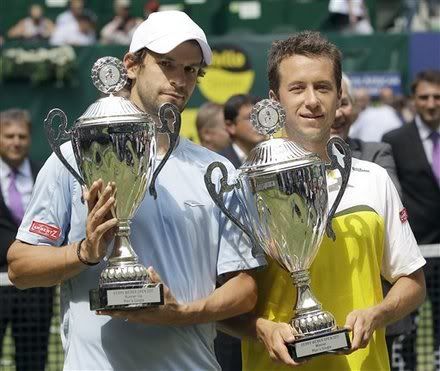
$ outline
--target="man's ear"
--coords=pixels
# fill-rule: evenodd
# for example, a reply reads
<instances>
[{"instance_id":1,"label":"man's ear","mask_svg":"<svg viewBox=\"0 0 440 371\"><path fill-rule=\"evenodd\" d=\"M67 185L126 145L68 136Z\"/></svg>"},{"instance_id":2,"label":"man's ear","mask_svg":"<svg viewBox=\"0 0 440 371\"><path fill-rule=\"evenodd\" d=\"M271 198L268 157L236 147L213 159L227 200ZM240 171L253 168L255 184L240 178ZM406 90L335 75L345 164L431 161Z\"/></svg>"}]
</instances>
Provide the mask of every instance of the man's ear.
<instances>
[{"instance_id":1,"label":"man's ear","mask_svg":"<svg viewBox=\"0 0 440 371\"><path fill-rule=\"evenodd\" d=\"M127 77L130 79L136 79L137 75L137 71L139 67L139 65L134 61L133 54L131 53L127 53L124 57L123 62L125 67L127 71Z\"/></svg>"},{"instance_id":2,"label":"man's ear","mask_svg":"<svg viewBox=\"0 0 440 371\"><path fill-rule=\"evenodd\" d=\"M342 94L342 84L339 90L338 89L337 95L339 103L339 105L341 104Z\"/></svg>"},{"instance_id":3,"label":"man's ear","mask_svg":"<svg viewBox=\"0 0 440 371\"><path fill-rule=\"evenodd\" d=\"M233 121L228 119L229 120L225 120L225 126L226 130L230 136L234 136L236 132L236 125Z\"/></svg>"},{"instance_id":4,"label":"man's ear","mask_svg":"<svg viewBox=\"0 0 440 371\"><path fill-rule=\"evenodd\" d=\"M276 93L272 90L270 90L269 93L269 98L279 102L279 99Z\"/></svg>"}]
</instances>

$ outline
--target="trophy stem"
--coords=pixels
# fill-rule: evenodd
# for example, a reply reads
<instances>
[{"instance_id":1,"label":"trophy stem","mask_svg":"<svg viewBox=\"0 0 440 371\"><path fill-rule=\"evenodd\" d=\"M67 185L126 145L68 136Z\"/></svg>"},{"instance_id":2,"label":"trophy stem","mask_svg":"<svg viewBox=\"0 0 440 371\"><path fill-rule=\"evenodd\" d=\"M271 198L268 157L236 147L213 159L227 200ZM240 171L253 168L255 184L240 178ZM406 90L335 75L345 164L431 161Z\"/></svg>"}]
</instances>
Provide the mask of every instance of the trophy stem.
<instances>
[{"instance_id":1,"label":"trophy stem","mask_svg":"<svg viewBox=\"0 0 440 371\"><path fill-rule=\"evenodd\" d=\"M332 314L322 310L322 306L312 293L310 286L310 276L308 270L302 270L291 273L291 275L294 283L297 288L297 298L293 313L294 315L291 324L299 336L306 336L313 335L332 330L336 328L335 324L335 320Z\"/></svg>"},{"instance_id":2,"label":"trophy stem","mask_svg":"<svg viewBox=\"0 0 440 371\"><path fill-rule=\"evenodd\" d=\"M126 219L127 220L119 220L116 235L115 235L113 248L107 267L101 272L100 279L100 287L109 287L115 285L119 285L123 282L130 283L134 285L144 285L150 282L147 268L138 262L138 258L131 245L129 237L130 231L130 220Z\"/></svg>"},{"instance_id":3,"label":"trophy stem","mask_svg":"<svg viewBox=\"0 0 440 371\"><path fill-rule=\"evenodd\" d=\"M130 220L119 220L114 240L113 250L109 258L109 265L121 265L121 263L126 263L130 264L137 263L138 259L136 254L131 246L130 237L129 239L130 231Z\"/></svg>"},{"instance_id":4,"label":"trophy stem","mask_svg":"<svg viewBox=\"0 0 440 371\"><path fill-rule=\"evenodd\" d=\"M322 309L322 305L321 305L313 294L310 287L310 276L308 270L300 270L302 271L293 272L292 275L293 282L297 288L297 297L296 304L294 310L294 315L301 315L308 312Z\"/></svg>"}]
</instances>

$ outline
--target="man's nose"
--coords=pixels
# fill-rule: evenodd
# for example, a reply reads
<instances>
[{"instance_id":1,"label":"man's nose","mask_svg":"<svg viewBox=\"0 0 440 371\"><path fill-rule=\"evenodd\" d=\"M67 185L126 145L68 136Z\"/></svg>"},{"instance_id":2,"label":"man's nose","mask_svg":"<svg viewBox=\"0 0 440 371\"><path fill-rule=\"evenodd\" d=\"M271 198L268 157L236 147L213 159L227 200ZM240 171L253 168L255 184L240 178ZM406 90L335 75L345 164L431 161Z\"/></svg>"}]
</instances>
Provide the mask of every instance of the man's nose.
<instances>
[{"instance_id":1,"label":"man's nose","mask_svg":"<svg viewBox=\"0 0 440 371\"><path fill-rule=\"evenodd\" d=\"M336 111L335 116L335 120L336 120L340 119L343 115L341 107L340 109L339 107Z\"/></svg>"},{"instance_id":2,"label":"man's nose","mask_svg":"<svg viewBox=\"0 0 440 371\"><path fill-rule=\"evenodd\" d=\"M428 96L427 105L427 107L432 109L435 108L436 104L436 103L435 99L433 95L429 95L431 96Z\"/></svg>"},{"instance_id":3,"label":"man's nose","mask_svg":"<svg viewBox=\"0 0 440 371\"><path fill-rule=\"evenodd\" d=\"M316 93L314 89L312 88L308 88L305 92L305 104L307 108L312 109L317 109L315 108L319 105L319 101L316 95Z\"/></svg>"},{"instance_id":4,"label":"man's nose","mask_svg":"<svg viewBox=\"0 0 440 371\"><path fill-rule=\"evenodd\" d=\"M12 140L13 145L17 146L21 145L21 141L22 142L19 136L14 136Z\"/></svg>"},{"instance_id":5,"label":"man's nose","mask_svg":"<svg viewBox=\"0 0 440 371\"><path fill-rule=\"evenodd\" d=\"M173 73L170 80L171 85L176 88L180 88L185 86L185 75L184 70L180 68L176 68L176 69Z\"/></svg>"}]
</instances>

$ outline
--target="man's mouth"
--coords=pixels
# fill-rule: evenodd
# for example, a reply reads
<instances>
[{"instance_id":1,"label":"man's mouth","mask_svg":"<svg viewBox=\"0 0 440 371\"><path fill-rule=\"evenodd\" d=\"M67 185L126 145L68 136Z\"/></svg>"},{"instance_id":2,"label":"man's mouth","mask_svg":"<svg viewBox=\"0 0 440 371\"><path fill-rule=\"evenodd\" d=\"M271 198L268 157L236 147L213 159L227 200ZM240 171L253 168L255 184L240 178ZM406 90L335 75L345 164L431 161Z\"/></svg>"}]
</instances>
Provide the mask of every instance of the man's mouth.
<instances>
[{"instance_id":1,"label":"man's mouth","mask_svg":"<svg viewBox=\"0 0 440 371\"><path fill-rule=\"evenodd\" d=\"M322 114L300 114L300 117L310 120L314 120L319 119L325 116Z\"/></svg>"},{"instance_id":2,"label":"man's mouth","mask_svg":"<svg viewBox=\"0 0 440 371\"><path fill-rule=\"evenodd\" d=\"M180 94L172 92L164 92L161 94L169 96L175 99L176 100L184 100L184 96Z\"/></svg>"}]
</instances>

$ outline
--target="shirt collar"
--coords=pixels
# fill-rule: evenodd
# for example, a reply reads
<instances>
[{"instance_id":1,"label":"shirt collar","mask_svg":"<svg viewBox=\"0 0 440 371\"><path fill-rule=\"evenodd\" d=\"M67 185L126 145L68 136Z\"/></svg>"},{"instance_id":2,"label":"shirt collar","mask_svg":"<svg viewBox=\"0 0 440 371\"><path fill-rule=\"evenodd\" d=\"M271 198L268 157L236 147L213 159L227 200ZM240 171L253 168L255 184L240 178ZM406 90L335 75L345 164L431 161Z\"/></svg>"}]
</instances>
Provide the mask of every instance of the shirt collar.
<instances>
[{"instance_id":1,"label":"shirt collar","mask_svg":"<svg viewBox=\"0 0 440 371\"><path fill-rule=\"evenodd\" d=\"M424 123L420 116L421 115L416 115L415 120L416 125L418 129L420 137L422 140L422 141L426 140L430 138L431 133L433 130ZM436 131L440 134L440 126Z\"/></svg>"},{"instance_id":2,"label":"shirt collar","mask_svg":"<svg viewBox=\"0 0 440 371\"><path fill-rule=\"evenodd\" d=\"M31 177L32 173L29 159L25 157L25 159L17 169L19 174L24 176L27 177ZM0 157L0 173L4 176L8 177L11 172L12 172L12 168Z\"/></svg>"},{"instance_id":3,"label":"shirt collar","mask_svg":"<svg viewBox=\"0 0 440 371\"><path fill-rule=\"evenodd\" d=\"M179 136L176 141L175 147L171 153L169 159L170 159L176 156L181 150L181 143L183 139L183 141L187 138L181 137ZM165 156L165 153L160 153L162 154L156 154L155 160L157 161L161 161Z\"/></svg>"},{"instance_id":4,"label":"shirt collar","mask_svg":"<svg viewBox=\"0 0 440 371\"><path fill-rule=\"evenodd\" d=\"M237 155L238 159L239 157L240 162L244 162L247 158L247 156L245 152L235 143L232 143L232 146Z\"/></svg>"}]
</instances>

